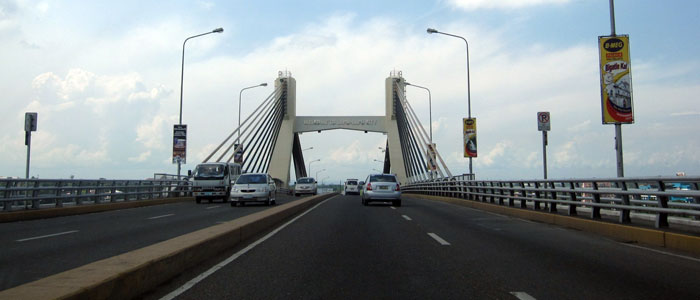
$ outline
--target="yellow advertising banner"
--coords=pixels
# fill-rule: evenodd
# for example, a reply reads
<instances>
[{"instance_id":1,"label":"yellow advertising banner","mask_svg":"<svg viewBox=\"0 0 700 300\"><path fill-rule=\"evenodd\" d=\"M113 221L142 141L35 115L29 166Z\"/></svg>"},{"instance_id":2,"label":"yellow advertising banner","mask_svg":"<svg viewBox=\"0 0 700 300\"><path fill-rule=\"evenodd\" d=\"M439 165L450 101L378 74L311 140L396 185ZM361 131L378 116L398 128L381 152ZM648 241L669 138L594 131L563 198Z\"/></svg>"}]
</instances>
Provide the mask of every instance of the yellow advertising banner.
<instances>
[{"instance_id":1,"label":"yellow advertising banner","mask_svg":"<svg viewBox=\"0 0 700 300\"><path fill-rule=\"evenodd\" d=\"M601 98L602 124L613 124L634 123L634 118L632 96L631 65L631 61L629 53L629 38L626 34L616 36L599 36L600 64Z\"/></svg>"},{"instance_id":2,"label":"yellow advertising banner","mask_svg":"<svg viewBox=\"0 0 700 300\"><path fill-rule=\"evenodd\" d=\"M426 157L426 164L427 170L432 171L436 171L437 169L437 164L435 148L437 146L433 143L434 144L427 144Z\"/></svg>"},{"instance_id":3,"label":"yellow advertising banner","mask_svg":"<svg viewBox=\"0 0 700 300\"><path fill-rule=\"evenodd\" d=\"M463 134L464 132L463 139L464 157L477 157L477 149L476 126L476 118L463 118Z\"/></svg>"}]
</instances>

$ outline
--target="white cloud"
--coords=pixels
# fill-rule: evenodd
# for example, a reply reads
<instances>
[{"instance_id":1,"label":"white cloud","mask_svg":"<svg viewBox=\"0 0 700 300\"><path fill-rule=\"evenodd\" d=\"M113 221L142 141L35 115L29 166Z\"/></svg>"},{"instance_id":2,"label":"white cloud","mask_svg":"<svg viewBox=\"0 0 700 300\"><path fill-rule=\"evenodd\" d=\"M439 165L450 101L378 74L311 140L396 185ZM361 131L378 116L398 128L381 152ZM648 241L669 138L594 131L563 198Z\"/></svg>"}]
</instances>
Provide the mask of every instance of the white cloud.
<instances>
[{"instance_id":1,"label":"white cloud","mask_svg":"<svg viewBox=\"0 0 700 300\"><path fill-rule=\"evenodd\" d=\"M449 4L454 7L469 11L480 9L515 9L530 6L554 4L562 4L570 2L570 0L449 0Z\"/></svg>"}]
</instances>

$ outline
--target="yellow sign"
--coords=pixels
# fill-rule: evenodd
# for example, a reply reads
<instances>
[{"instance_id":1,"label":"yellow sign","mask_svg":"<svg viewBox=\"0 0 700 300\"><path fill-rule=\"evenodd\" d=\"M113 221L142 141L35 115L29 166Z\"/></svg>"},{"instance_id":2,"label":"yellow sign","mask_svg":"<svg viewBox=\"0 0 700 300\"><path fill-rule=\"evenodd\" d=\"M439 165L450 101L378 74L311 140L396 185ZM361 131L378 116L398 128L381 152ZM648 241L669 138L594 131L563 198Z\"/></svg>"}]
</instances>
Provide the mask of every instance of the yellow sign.
<instances>
[{"instance_id":1,"label":"yellow sign","mask_svg":"<svg viewBox=\"0 0 700 300\"><path fill-rule=\"evenodd\" d=\"M626 35L618 36L599 36L600 63L601 98L602 120L602 124L634 123L634 118L632 98L631 68L629 52L629 37Z\"/></svg>"},{"instance_id":2,"label":"yellow sign","mask_svg":"<svg viewBox=\"0 0 700 300\"><path fill-rule=\"evenodd\" d=\"M477 157L477 150L476 127L476 118L463 118L463 141L464 157Z\"/></svg>"}]
</instances>

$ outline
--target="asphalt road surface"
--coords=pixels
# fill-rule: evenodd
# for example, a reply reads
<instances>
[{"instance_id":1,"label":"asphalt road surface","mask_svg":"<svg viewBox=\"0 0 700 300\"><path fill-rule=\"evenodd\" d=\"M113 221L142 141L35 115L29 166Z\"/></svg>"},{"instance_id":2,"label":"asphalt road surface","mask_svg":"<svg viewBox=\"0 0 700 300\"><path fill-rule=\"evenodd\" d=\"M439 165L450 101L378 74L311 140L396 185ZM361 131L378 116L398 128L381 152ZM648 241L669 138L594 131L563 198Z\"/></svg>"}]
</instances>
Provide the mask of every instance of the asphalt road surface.
<instances>
[{"instance_id":1,"label":"asphalt road surface","mask_svg":"<svg viewBox=\"0 0 700 300\"><path fill-rule=\"evenodd\" d=\"M435 201L421 200L404 196L402 207L394 208L387 203L362 206L358 196L337 196L324 202L311 211L242 250L235 249L221 259L231 261L197 282L184 283L202 273L209 267L201 267L149 293L144 299L158 299L176 290L176 299L330 299L345 298L358 299L375 298L438 299L700 299L700 286L696 283L700 270L700 259L634 244L628 244L587 233L489 213Z\"/></svg>"},{"instance_id":2,"label":"asphalt road surface","mask_svg":"<svg viewBox=\"0 0 700 300\"><path fill-rule=\"evenodd\" d=\"M0 282L0 291L9 288L96 261L150 245L223 222L266 209L265 205L248 204L244 207L232 207L227 203L215 202L197 204L193 201L72 216L0 224ZM298 198L278 194L276 204L283 204Z\"/></svg>"}]
</instances>

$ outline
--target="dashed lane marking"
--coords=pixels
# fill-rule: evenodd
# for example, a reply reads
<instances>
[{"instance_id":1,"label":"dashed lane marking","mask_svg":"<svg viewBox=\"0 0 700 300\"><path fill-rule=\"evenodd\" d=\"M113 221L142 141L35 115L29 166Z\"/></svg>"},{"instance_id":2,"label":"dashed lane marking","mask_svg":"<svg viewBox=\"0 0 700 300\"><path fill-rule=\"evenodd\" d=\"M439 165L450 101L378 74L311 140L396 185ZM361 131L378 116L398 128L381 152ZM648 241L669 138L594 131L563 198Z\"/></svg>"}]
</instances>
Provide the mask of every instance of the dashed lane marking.
<instances>
[{"instance_id":1,"label":"dashed lane marking","mask_svg":"<svg viewBox=\"0 0 700 300\"><path fill-rule=\"evenodd\" d=\"M209 209L212 209L220 207L220 205L216 205L218 206L212 206L206 207L207 211Z\"/></svg>"},{"instance_id":2,"label":"dashed lane marking","mask_svg":"<svg viewBox=\"0 0 700 300\"><path fill-rule=\"evenodd\" d=\"M69 231L51 234L41 236L33 237L23 239L15 240L18 242L22 242L39 239L57 236L69 234L79 232L78 230L71 230L73 231Z\"/></svg>"},{"instance_id":3,"label":"dashed lane marking","mask_svg":"<svg viewBox=\"0 0 700 300\"><path fill-rule=\"evenodd\" d=\"M428 235L434 239L439 243L442 245L451 245L450 243L443 239L441 237L434 233L427 233Z\"/></svg>"},{"instance_id":4,"label":"dashed lane marking","mask_svg":"<svg viewBox=\"0 0 700 300\"><path fill-rule=\"evenodd\" d=\"M405 215L402 215L402 217L408 221L409 221L413 220L409 217Z\"/></svg>"},{"instance_id":5,"label":"dashed lane marking","mask_svg":"<svg viewBox=\"0 0 700 300\"><path fill-rule=\"evenodd\" d=\"M531 296L525 292L511 292L510 294L514 295L516 297L521 300L535 300L537 299Z\"/></svg>"},{"instance_id":6,"label":"dashed lane marking","mask_svg":"<svg viewBox=\"0 0 700 300\"><path fill-rule=\"evenodd\" d=\"M156 216L148 218L147 219L151 220L163 218L172 216L175 214L168 214L164 215Z\"/></svg>"}]
</instances>

